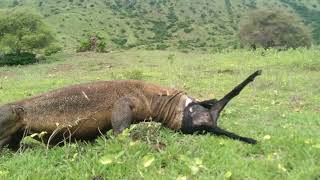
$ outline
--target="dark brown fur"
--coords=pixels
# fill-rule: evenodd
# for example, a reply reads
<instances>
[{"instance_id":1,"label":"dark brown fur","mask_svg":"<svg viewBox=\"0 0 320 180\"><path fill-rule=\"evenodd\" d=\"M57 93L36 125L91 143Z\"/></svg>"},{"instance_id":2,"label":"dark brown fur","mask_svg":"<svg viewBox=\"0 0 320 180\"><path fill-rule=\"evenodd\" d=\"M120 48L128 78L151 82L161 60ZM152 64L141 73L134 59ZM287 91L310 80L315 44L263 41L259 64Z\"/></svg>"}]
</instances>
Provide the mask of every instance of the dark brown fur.
<instances>
[{"instance_id":1,"label":"dark brown fur","mask_svg":"<svg viewBox=\"0 0 320 180\"><path fill-rule=\"evenodd\" d=\"M14 136L18 129L28 130L29 134L35 133L46 132L45 140L48 141L51 135L50 143L54 144L70 136L75 139L92 139L112 128L111 117L118 100L125 98L131 101L133 118L135 123L146 120L153 119L159 121L164 120L164 124L168 127L174 129L179 129L181 125L181 121L176 121L178 114L176 114L177 105L183 103L187 96L182 92L138 81L129 80L131 81L105 81L76 85L56 90L31 98L16 102L10 103L1 107L0 118L6 119L5 124L0 126L0 139L2 143L8 142L10 138ZM14 113L15 109L20 109L20 115ZM123 108L120 105L119 109Z\"/></svg>"}]
</instances>

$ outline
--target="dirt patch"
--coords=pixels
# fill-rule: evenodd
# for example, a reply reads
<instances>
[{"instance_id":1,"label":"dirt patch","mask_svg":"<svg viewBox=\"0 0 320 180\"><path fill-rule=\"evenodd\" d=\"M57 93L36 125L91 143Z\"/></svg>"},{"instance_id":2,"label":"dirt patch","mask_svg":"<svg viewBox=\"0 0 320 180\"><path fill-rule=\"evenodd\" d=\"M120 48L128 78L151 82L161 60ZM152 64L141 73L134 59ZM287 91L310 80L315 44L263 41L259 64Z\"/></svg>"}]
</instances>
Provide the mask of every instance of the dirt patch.
<instances>
[{"instance_id":1,"label":"dirt patch","mask_svg":"<svg viewBox=\"0 0 320 180\"><path fill-rule=\"evenodd\" d=\"M230 69L226 69L222 70L217 70L217 73L220 74L233 74L238 73L234 70Z\"/></svg>"},{"instance_id":2,"label":"dirt patch","mask_svg":"<svg viewBox=\"0 0 320 180\"><path fill-rule=\"evenodd\" d=\"M157 142L157 143L152 145L153 149L154 149L159 152L163 151L166 147L166 144L162 142Z\"/></svg>"},{"instance_id":3,"label":"dirt patch","mask_svg":"<svg viewBox=\"0 0 320 180\"><path fill-rule=\"evenodd\" d=\"M219 69L217 70L204 70L203 72L210 74L229 74L231 75L239 73L237 70L229 69Z\"/></svg>"},{"instance_id":4,"label":"dirt patch","mask_svg":"<svg viewBox=\"0 0 320 180\"><path fill-rule=\"evenodd\" d=\"M80 57L91 58L97 55L96 53L90 52L80 52L78 53L77 53L73 56L76 57Z\"/></svg>"},{"instance_id":5,"label":"dirt patch","mask_svg":"<svg viewBox=\"0 0 320 180\"><path fill-rule=\"evenodd\" d=\"M301 96L297 95L293 95L291 98L291 103L290 103L294 111L297 112L301 111L306 105L306 104Z\"/></svg>"},{"instance_id":6,"label":"dirt patch","mask_svg":"<svg viewBox=\"0 0 320 180\"><path fill-rule=\"evenodd\" d=\"M320 64L318 65L309 65L304 67L305 70L315 72L319 72L320 70Z\"/></svg>"},{"instance_id":7,"label":"dirt patch","mask_svg":"<svg viewBox=\"0 0 320 180\"><path fill-rule=\"evenodd\" d=\"M94 176L93 175L92 180L104 180L104 177L100 176Z\"/></svg>"},{"instance_id":8,"label":"dirt patch","mask_svg":"<svg viewBox=\"0 0 320 180\"><path fill-rule=\"evenodd\" d=\"M49 73L65 72L68 72L72 70L73 68L74 67L70 64L58 64L57 66L49 70Z\"/></svg>"},{"instance_id":9,"label":"dirt patch","mask_svg":"<svg viewBox=\"0 0 320 180\"><path fill-rule=\"evenodd\" d=\"M4 72L0 72L0 76L1 78L4 77L13 77L18 75L14 72L6 71Z\"/></svg>"},{"instance_id":10,"label":"dirt patch","mask_svg":"<svg viewBox=\"0 0 320 180\"><path fill-rule=\"evenodd\" d=\"M292 104L298 105L296 104L301 104L303 100L301 96L297 95L293 95L291 98L291 100Z\"/></svg>"},{"instance_id":11,"label":"dirt patch","mask_svg":"<svg viewBox=\"0 0 320 180\"><path fill-rule=\"evenodd\" d=\"M97 62L98 63L96 64L102 68L113 68L114 65L110 63L102 62Z\"/></svg>"},{"instance_id":12,"label":"dirt patch","mask_svg":"<svg viewBox=\"0 0 320 180\"><path fill-rule=\"evenodd\" d=\"M265 89L276 86L278 85L273 81L268 80L266 81L262 81L258 83L255 84L255 86L259 89Z\"/></svg>"}]
</instances>

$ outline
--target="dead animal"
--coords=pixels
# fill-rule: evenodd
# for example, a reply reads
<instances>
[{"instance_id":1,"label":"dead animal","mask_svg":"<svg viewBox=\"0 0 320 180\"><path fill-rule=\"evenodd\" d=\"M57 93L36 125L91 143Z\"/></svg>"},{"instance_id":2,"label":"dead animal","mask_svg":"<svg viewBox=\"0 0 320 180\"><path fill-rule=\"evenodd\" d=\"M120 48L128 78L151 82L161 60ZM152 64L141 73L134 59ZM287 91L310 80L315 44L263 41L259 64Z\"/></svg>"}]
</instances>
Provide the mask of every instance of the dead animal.
<instances>
[{"instance_id":1,"label":"dead animal","mask_svg":"<svg viewBox=\"0 0 320 180\"><path fill-rule=\"evenodd\" d=\"M132 124L150 120L159 122L164 126L177 131L187 134L191 134L196 132L203 133L209 133L213 135L221 135L248 143L253 144L258 143L254 139L243 137L227 131L217 126L218 119L221 112L230 100L239 94L243 88L261 74L261 70L255 72L237 86L220 100L214 99L199 101L194 98L187 96L185 92L158 86L140 81L131 80L117 81L101 81L84 84L75 85L59 89L30 98L0 106L0 149L7 145L10 148L17 148L21 140L24 136L36 133L46 132L42 140L48 144L58 144L67 140L91 140L111 129L117 134L121 132Z\"/></svg>"}]
</instances>

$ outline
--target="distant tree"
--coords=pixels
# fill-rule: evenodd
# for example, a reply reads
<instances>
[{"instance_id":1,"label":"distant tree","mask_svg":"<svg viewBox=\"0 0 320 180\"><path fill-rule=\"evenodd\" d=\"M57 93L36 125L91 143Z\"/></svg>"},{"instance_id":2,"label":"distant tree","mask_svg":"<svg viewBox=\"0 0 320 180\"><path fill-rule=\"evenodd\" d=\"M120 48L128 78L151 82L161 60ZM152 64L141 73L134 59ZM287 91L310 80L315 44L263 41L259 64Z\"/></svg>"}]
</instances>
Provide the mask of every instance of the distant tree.
<instances>
[{"instance_id":1,"label":"distant tree","mask_svg":"<svg viewBox=\"0 0 320 180\"><path fill-rule=\"evenodd\" d=\"M252 11L249 15L247 20L241 22L239 33L239 38L242 45L245 46L254 48L258 47L267 48L281 48L279 49L295 48L303 46L304 47L308 47L312 44L311 31L307 26L303 24L302 20L298 17L284 10L276 9L278 10L258 10Z\"/></svg>"},{"instance_id":2,"label":"distant tree","mask_svg":"<svg viewBox=\"0 0 320 180\"><path fill-rule=\"evenodd\" d=\"M169 12L167 16L168 20L170 23L174 23L178 21L178 17L176 16L175 11L173 7L170 7L169 10Z\"/></svg>"},{"instance_id":3,"label":"distant tree","mask_svg":"<svg viewBox=\"0 0 320 180\"><path fill-rule=\"evenodd\" d=\"M51 32L44 23L39 15L25 11L19 11L7 12L0 15L0 48L3 52L8 53L19 54L23 52L33 53L34 51L39 49L43 49L49 46L54 40L54 38Z\"/></svg>"},{"instance_id":4,"label":"distant tree","mask_svg":"<svg viewBox=\"0 0 320 180\"><path fill-rule=\"evenodd\" d=\"M153 37L155 41L160 42L162 42L168 35L168 29L167 29L168 27L166 23L167 22L161 21L154 21L153 23L153 27L150 28L150 30L154 33L154 37Z\"/></svg>"},{"instance_id":5,"label":"distant tree","mask_svg":"<svg viewBox=\"0 0 320 180\"><path fill-rule=\"evenodd\" d=\"M20 1L18 0L13 0L12 5L12 7L15 7L19 5L20 3Z\"/></svg>"}]
</instances>

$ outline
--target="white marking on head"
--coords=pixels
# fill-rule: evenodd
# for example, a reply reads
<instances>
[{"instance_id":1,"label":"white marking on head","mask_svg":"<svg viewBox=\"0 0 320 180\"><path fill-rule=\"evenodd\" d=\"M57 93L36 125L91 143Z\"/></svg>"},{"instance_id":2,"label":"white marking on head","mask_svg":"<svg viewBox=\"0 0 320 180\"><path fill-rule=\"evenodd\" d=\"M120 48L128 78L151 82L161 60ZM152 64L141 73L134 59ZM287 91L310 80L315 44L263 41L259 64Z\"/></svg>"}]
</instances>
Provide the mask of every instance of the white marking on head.
<instances>
[{"instance_id":1,"label":"white marking on head","mask_svg":"<svg viewBox=\"0 0 320 180\"><path fill-rule=\"evenodd\" d=\"M187 98L185 102L185 107L187 107L190 103L194 102L191 100L193 99Z\"/></svg>"},{"instance_id":2,"label":"white marking on head","mask_svg":"<svg viewBox=\"0 0 320 180\"><path fill-rule=\"evenodd\" d=\"M189 109L191 113L192 111L193 113L193 108L192 107Z\"/></svg>"}]
</instances>

